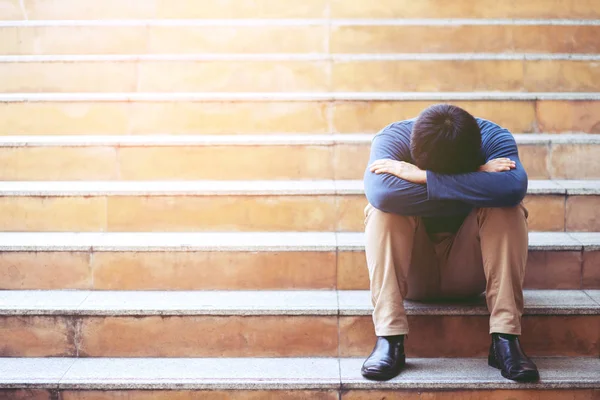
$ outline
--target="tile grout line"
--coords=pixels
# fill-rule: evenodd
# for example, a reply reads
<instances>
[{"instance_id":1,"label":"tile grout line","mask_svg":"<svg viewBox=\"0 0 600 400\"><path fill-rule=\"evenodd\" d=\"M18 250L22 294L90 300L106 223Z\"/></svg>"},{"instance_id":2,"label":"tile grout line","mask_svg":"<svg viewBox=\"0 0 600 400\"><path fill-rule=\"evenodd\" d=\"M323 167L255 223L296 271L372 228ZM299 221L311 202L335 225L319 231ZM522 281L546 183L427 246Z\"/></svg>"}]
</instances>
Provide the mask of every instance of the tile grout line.
<instances>
[{"instance_id":1,"label":"tile grout line","mask_svg":"<svg viewBox=\"0 0 600 400\"><path fill-rule=\"evenodd\" d=\"M341 359L341 326L340 322L341 316L340 295L340 291L338 285L338 272L340 251L339 240L339 236L337 232L335 233L336 259L336 282L335 289L337 305L337 354L338 376L339 380L338 391L338 399L341 400L342 398L342 382Z\"/></svg>"},{"instance_id":2,"label":"tile grout line","mask_svg":"<svg viewBox=\"0 0 600 400\"><path fill-rule=\"evenodd\" d=\"M600 302L596 301L587 291L586 289L582 289L582 291L590 300L591 298L591 301L599 306L600 306Z\"/></svg>"},{"instance_id":3,"label":"tile grout line","mask_svg":"<svg viewBox=\"0 0 600 400\"><path fill-rule=\"evenodd\" d=\"M26 7L25 8L24 0L19 0L21 10L23 14L23 16L25 20L29 20L29 18Z\"/></svg>"},{"instance_id":4,"label":"tile grout line","mask_svg":"<svg viewBox=\"0 0 600 400\"><path fill-rule=\"evenodd\" d=\"M73 358L71 364L58 380L56 387L56 390L60 392L62 386L62 382L65 377L70 371L78 360L78 358Z\"/></svg>"}]
</instances>

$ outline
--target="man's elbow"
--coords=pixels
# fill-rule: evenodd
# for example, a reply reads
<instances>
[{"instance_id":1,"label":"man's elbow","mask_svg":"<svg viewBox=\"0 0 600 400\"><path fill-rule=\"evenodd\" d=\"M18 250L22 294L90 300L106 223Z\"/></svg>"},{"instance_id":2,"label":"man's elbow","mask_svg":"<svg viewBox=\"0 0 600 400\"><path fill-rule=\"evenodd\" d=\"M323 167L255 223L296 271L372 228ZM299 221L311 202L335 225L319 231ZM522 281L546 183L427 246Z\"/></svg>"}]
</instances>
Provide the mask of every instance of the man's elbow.
<instances>
[{"instance_id":1,"label":"man's elbow","mask_svg":"<svg viewBox=\"0 0 600 400\"><path fill-rule=\"evenodd\" d=\"M525 197L527 193L528 184L527 179L519 181L515 184L511 186L509 190L508 190L503 193L502 200L503 206L512 207L517 205L521 203Z\"/></svg>"},{"instance_id":2,"label":"man's elbow","mask_svg":"<svg viewBox=\"0 0 600 400\"><path fill-rule=\"evenodd\" d=\"M376 188L366 189L365 192L368 202L375 208L381 211L389 212L389 206L392 202L390 192L384 188L378 187Z\"/></svg>"}]
</instances>

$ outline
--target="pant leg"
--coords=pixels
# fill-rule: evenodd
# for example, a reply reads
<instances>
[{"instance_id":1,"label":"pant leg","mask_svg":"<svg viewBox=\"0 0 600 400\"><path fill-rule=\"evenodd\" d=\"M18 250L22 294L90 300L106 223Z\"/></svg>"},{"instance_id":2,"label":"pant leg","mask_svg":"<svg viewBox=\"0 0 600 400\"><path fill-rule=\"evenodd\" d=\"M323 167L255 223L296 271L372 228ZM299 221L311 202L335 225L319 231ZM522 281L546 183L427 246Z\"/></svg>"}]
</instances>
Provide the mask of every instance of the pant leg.
<instances>
[{"instance_id":1,"label":"pant leg","mask_svg":"<svg viewBox=\"0 0 600 400\"><path fill-rule=\"evenodd\" d=\"M473 295L485 287L487 307L490 312L490 333L521 334L521 318L523 311L523 283L528 250L527 210L520 205L513 207L476 209L468 216L455 237L448 251L446 262L440 266L441 291L446 296Z\"/></svg>"},{"instance_id":2,"label":"pant leg","mask_svg":"<svg viewBox=\"0 0 600 400\"><path fill-rule=\"evenodd\" d=\"M436 291L439 285L439 276L432 246L428 239L420 218L404 216L383 212L369 205L365 208L365 248L370 280L371 299L374 308L373 317L376 336L386 336L408 334L409 330L403 300L408 296L415 299L428 296L432 292Z\"/></svg>"}]
</instances>

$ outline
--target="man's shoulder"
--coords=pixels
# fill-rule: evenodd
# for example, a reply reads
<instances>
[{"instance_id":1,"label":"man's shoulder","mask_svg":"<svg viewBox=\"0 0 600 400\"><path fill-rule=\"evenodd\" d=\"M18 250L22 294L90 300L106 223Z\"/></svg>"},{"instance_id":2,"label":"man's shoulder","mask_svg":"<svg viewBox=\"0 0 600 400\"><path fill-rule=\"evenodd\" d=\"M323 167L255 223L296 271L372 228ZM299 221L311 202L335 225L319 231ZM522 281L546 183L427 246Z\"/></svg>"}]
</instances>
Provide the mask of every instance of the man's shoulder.
<instances>
[{"instance_id":1,"label":"man's shoulder","mask_svg":"<svg viewBox=\"0 0 600 400\"><path fill-rule=\"evenodd\" d=\"M499 133L501 132L505 133L510 131L496 123L482 118L477 117L475 118L480 128L482 135Z\"/></svg>"},{"instance_id":2,"label":"man's shoulder","mask_svg":"<svg viewBox=\"0 0 600 400\"><path fill-rule=\"evenodd\" d=\"M391 133L409 137L411 133L416 118L411 119L393 122L385 127L377 133L380 134Z\"/></svg>"}]
</instances>

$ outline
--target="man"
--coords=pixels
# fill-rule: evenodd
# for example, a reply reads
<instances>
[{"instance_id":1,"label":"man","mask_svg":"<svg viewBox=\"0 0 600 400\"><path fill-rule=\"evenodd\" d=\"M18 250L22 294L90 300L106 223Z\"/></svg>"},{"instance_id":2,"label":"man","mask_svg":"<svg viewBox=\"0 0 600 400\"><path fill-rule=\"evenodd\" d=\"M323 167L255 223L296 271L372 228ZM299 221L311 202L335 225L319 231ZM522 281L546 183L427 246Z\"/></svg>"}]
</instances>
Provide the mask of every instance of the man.
<instances>
[{"instance_id":1,"label":"man","mask_svg":"<svg viewBox=\"0 0 600 400\"><path fill-rule=\"evenodd\" d=\"M373 138L370 161L364 176L366 194L369 204L365 210L366 255L370 278L375 332L378 338L374 350L362 367L363 377L376 380L389 380L400 372L405 363L404 337L409 331L403 300L451 299L478 295L485 291L490 317L491 344L487 364L500 370L503 377L518 381L530 381L539 379L537 367L522 351L519 341L523 303L522 287L528 249L527 210L520 204L527 191L527 176L519 160L516 143L510 132L489 121L475 118L463 109L451 105L439 104L427 108L416 119L392 123Z\"/></svg>"}]
</instances>

